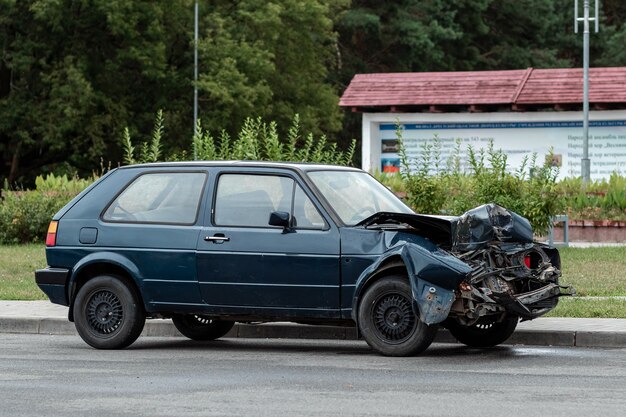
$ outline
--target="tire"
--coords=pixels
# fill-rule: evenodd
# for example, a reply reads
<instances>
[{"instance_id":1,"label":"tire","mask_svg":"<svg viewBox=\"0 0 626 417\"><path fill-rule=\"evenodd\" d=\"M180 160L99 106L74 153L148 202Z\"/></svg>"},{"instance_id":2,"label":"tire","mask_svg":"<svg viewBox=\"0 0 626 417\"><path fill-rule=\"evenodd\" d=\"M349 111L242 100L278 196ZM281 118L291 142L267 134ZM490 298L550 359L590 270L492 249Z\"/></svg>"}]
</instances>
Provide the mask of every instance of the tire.
<instances>
[{"instance_id":1,"label":"tire","mask_svg":"<svg viewBox=\"0 0 626 417\"><path fill-rule=\"evenodd\" d=\"M464 326L453 320L446 324L450 332L459 342L471 347L476 347L483 348L496 346L508 340L515 330L519 320L517 316L507 316L500 322L489 321L482 319L472 326Z\"/></svg>"},{"instance_id":2,"label":"tire","mask_svg":"<svg viewBox=\"0 0 626 417\"><path fill-rule=\"evenodd\" d=\"M437 332L437 326L429 326L422 322L412 309L412 294L407 278L399 275L392 275L379 280L367 289L359 304L358 318L360 331L367 343L376 351L386 356L411 356L422 352L430 346Z\"/></svg>"},{"instance_id":3,"label":"tire","mask_svg":"<svg viewBox=\"0 0 626 417\"><path fill-rule=\"evenodd\" d=\"M127 347L135 341L142 332L145 322L145 314L143 306L134 290L121 279L117 277L104 275L92 278L81 287L74 302L74 316L76 329L83 340L92 347L99 349L119 349Z\"/></svg>"},{"instance_id":4,"label":"tire","mask_svg":"<svg viewBox=\"0 0 626 417\"><path fill-rule=\"evenodd\" d=\"M188 314L186 315L174 315L172 318L173 323L180 333L192 340L201 341L208 341L217 339L227 334L234 327L234 322L230 321L213 320L201 315Z\"/></svg>"}]
</instances>

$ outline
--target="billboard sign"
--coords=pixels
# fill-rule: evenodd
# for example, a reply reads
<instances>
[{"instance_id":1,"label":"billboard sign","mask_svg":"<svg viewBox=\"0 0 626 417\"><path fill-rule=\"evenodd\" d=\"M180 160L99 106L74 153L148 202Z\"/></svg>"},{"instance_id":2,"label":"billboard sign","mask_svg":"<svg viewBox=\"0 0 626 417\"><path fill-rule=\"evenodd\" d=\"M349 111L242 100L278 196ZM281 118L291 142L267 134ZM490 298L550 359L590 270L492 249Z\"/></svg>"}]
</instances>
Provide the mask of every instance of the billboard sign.
<instances>
[{"instance_id":1,"label":"billboard sign","mask_svg":"<svg viewBox=\"0 0 626 417\"><path fill-rule=\"evenodd\" d=\"M500 149L506 153L509 167L513 171L519 169L525 157L530 158L533 154L537 154L537 164L543 164L552 149L551 163L559 168L559 178L581 176L581 160L583 152L582 122L575 120L535 120L522 121L496 121L456 122L452 121L411 123L400 120L403 131L402 135L408 157L413 161L418 161L423 151L424 145L430 145L437 149L444 168L447 160L458 152L462 162L466 161L468 144L475 150L486 149L492 142L495 149ZM591 179L599 179L608 178L613 171L626 175L626 116L619 120L590 120L589 139L589 156L591 160ZM370 145L379 148L369 154L377 156L371 159L369 168L391 173L399 170L400 165L395 123L381 122L372 131L376 137ZM557 113L552 112L551 119ZM454 114L445 114L450 118Z\"/></svg>"}]
</instances>

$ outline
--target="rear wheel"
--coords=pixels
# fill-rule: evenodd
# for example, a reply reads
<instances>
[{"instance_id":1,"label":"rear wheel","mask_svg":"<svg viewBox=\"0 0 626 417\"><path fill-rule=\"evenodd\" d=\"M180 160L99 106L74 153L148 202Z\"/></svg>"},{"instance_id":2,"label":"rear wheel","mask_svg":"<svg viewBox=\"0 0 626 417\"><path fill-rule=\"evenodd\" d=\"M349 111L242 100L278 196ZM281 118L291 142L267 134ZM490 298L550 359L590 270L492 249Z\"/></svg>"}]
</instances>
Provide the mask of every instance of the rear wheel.
<instances>
[{"instance_id":1,"label":"rear wheel","mask_svg":"<svg viewBox=\"0 0 626 417\"><path fill-rule=\"evenodd\" d=\"M417 317L412 308L412 293L407 279L403 276L393 275L379 280L367 289L360 303L358 315L360 330L365 340L373 349L386 356L411 356L423 352L432 343L437 331L437 326L428 326Z\"/></svg>"},{"instance_id":2,"label":"rear wheel","mask_svg":"<svg viewBox=\"0 0 626 417\"><path fill-rule=\"evenodd\" d=\"M457 322L452 320L448 324L448 328L450 332L459 342L472 347L492 347L500 344L506 341L514 333L519 319L515 316L507 316L501 322L496 322L491 319L485 318L480 319L478 322L471 326L464 326Z\"/></svg>"},{"instance_id":3,"label":"rear wheel","mask_svg":"<svg viewBox=\"0 0 626 417\"><path fill-rule=\"evenodd\" d=\"M110 276L97 276L86 282L80 289L76 297L74 305L74 316L76 329L83 340L91 346L100 349L118 349L126 347L133 343L140 335L145 323L145 313L137 295L133 289L118 277Z\"/></svg>"},{"instance_id":4,"label":"rear wheel","mask_svg":"<svg viewBox=\"0 0 626 417\"><path fill-rule=\"evenodd\" d=\"M174 315L172 318L173 323L180 333L193 340L202 341L215 340L227 334L234 327L234 322L228 321L214 320L201 315L191 314L187 314L185 315Z\"/></svg>"}]
</instances>

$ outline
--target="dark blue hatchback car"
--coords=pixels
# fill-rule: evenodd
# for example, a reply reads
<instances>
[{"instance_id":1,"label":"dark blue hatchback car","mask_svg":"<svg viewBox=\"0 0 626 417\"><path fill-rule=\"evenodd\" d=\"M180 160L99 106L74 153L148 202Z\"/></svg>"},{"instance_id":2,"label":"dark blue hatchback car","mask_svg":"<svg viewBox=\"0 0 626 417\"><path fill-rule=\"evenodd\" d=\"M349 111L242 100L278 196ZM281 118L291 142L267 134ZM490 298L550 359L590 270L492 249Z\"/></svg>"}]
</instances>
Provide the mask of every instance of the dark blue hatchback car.
<instances>
[{"instance_id":1,"label":"dark blue hatchback car","mask_svg":"<svg viewBox=\"0 0 626 417\"><path fill-rule=\"evenodd\" d=\"M556 249L534 242L528 220L497 205L484 205L457 217L418 215L368 174L358 169L323 165L251 162L184 162L126 166L109 172L61 209L52 219L47 238L47 268L35 272L37 283L53 303L69 306L69 317L84 340L93 347L106 349L123 348L137 340L147 318L170 318L183 335L195 340L213 340L226 334L236 322L290 321L303 323L357 326L364 339L376 350L384 355L404 356L418 353L430 346L439 325L447 327L460 342L473 346L492 346L503 342L512 334L519 320L536 318L555 307L559 296L567 293L558 284L560 260Z\"/></svg>"}]
</instances>

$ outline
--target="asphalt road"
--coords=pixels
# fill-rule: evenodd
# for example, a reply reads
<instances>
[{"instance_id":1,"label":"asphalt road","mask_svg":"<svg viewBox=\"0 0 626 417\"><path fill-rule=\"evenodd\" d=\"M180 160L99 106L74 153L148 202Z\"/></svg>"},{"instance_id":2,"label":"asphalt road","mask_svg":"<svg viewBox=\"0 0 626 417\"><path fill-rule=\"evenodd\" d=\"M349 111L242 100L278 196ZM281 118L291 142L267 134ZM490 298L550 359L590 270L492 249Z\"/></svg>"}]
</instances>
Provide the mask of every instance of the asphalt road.
<instances>
[{"instance_id":1,"label":"asphalt road","mask_svg":"<svg viewBox=\"0 0 626 417\"><path fill-rule=\"evenodd\" d=\"M448 344L433 344L424 355L412 358L386 358L372 353L364 342L344 341L232 339L206 343L196 343L180 338L142 338L129 349L121 351L99 351L91 349L75 336L16 335L4 334L0 336L0 416L119 416L126 415L171 416L391 416L621 416L626 416L626 349L604 349L525 347L502 347L490 350L475 350Z\"/></svg>"}]
</instances>

